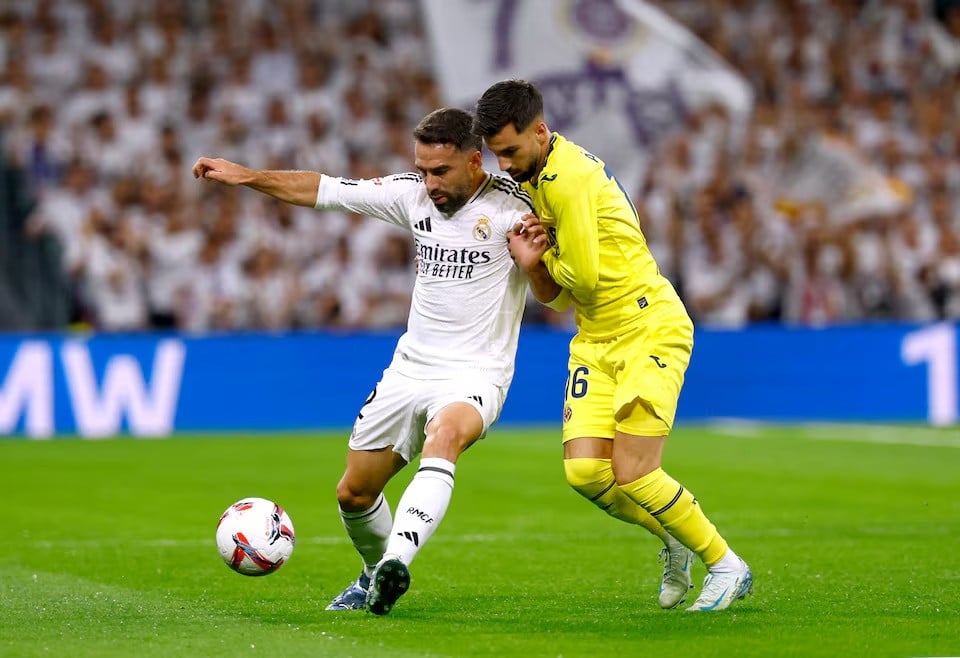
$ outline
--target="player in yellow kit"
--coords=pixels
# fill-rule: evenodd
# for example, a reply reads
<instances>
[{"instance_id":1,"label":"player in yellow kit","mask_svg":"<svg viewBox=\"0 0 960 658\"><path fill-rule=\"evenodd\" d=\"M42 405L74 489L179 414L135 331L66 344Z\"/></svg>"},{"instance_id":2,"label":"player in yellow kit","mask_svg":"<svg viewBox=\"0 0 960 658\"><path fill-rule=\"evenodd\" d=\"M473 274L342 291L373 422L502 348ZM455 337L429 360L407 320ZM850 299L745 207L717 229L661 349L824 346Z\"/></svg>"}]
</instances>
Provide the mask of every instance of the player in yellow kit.
<instances>
[{"instance_id":1,"label":"player in yellow kit","mask_svg":"<svg viewBox=\"0 0 960 658\"><path fill-rule=\"evenodd\" d=\"M510 251L519 266L528 272L532 289L538 300L558 310L574 305L577 333L571 342L563 414L564 463L567 480L574 489L613 517L645 527L664 542L665 567L659 597L662 608L677 607L689 592L691 551L701 558L708 569L701 593L689 610L721 610L752 592L752 573L703 513L694 495L660 468L663 449L672 425L693 342L693 324L671 283L661 275L642 234L637 211L621 186L600 159L548 129L544 120L542 96L532 83L511 79L492 85L477 102L475 127L502 168L531 195L538 217L529 215L510 237Z\"/></svg>"}]
</instances>

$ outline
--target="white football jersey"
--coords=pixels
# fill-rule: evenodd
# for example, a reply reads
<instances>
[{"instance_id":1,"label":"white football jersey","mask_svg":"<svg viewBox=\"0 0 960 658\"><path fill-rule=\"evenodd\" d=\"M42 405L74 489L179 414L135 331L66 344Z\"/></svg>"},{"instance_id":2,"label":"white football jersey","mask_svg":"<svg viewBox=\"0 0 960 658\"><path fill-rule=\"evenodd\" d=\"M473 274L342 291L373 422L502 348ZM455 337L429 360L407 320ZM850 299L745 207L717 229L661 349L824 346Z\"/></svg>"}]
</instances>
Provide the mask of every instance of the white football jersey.
<instances>
[{"instance_id":1,"label":"white football jersey","mask_svg":"<svg viewBox=\"0 0 960 658\"><path fill-rule=\"evenodd\" d=\"M470 200L450 217L440 212L429 197L419 173L405 173L380 178L358 180L321 176L316 209L338 208L388 221L414 233L417 273L406 331L399 340L390 366L416 379L446 378L460 371L479 373L498 386L507 387L512 379L520 324L526 298L526 275L514 264L507 248L507 231L525 214L533 212L531 199L510 179L490 174Z\"/></svg>"}]
</instances>

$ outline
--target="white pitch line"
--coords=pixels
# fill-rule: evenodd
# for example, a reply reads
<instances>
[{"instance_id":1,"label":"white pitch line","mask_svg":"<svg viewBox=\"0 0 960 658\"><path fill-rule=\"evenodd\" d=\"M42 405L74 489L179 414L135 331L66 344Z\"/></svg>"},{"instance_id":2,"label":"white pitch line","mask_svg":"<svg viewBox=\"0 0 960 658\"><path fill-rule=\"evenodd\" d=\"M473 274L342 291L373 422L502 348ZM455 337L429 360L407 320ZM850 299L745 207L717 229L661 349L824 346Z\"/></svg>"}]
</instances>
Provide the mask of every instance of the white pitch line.
<instances>
[{"instance_id":1,"label":"white pitch line","mask_svg":"<svg viewBox=\"0 0 960 658\"><path fill-rule=\"evenodd\" d=\"M92 548L115 547L119 549L134 547L159 548L177 548L203 546L216 544L212 536L208 539L193 538L185 539L160 538L149 540L134 540L126 541L116 538L110 541L97 539L83 540L40 540L32 541L31 545L43 549L80 548ZM514 540L515 536L489 534L470 534L472 535L445 536L434 538L432 542L441 543L483 543L506 542ZM297 536L296 544L328 545L349 544L349 539L345 536L325 536L303 537Z\"/></svg>"},{"instance_id":2,"label":"white pitch line","mask_svg":"<svg viewBox=\"0 0 960 658\"><path fill-rule=\"evenodd\" d=\"M960 430L937 428L885 425L853 425L817 424L802 427L803 437L811 440L844 441L890 445L902 445L926 447L939 447L960 448Z\"/></svg>"},{"instance_id":3,"label":"white pitch line","mask_svg":"<svg viewBox=\"0 0 960 658\"><path fill-rule=\"evenodd\" d=\"M215 544L214 539L168 539L160 538L155 540L109 541L93 539L89 540L34 540L33 545L39 549L81 549L85 550L109 548L124 550L131 548L189 548L205 546L210 547ZM952 536L953 527L907 526L863 526L845 529L855 534L874 536L917 536L922 534L930 537ZM514 534L473 534L454 536L447 535L433 538L431 543L448 544L464 544L491 543L510 544L528 540ZM779 538L809 535L809 531L805 528L779 527L749 528L728 526L727 531L732 535L755 538ZM297 538L297 544L328 545L349 544L347 537L316 536ZM536 539L543 542L569 542L569 535L557 534L551 536L539 535ZM615 533L619 538L632 539L635 535L628 530L627 534Z\"/></svg>"},{"instance_id":4,"label":"white pitch line","mask_svg":"<svg viewBox=\"0 0 960 658\"><path fill-rule=\"evenodd\" d=\"M734 419L723 419L719 422L707 425L709 430L718 434L737 437L762 439L781 428L786 432L797 432L797 438L809 440L926 447L960 448L960 429L910 426L828 423L793 425L760 424L748 421L738 421Z\"/></svg>"}]
</instances>

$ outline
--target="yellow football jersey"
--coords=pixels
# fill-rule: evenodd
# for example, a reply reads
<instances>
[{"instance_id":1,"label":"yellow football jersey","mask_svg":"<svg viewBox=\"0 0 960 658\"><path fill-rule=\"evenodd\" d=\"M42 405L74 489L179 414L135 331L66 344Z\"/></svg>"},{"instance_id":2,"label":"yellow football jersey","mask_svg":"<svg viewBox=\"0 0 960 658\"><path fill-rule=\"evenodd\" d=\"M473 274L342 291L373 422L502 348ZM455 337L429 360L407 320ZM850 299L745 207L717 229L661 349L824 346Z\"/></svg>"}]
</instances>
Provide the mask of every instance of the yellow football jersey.
<instances>
[{"instance_id":1,"label":"yellow football jersey","mask_svg":"<svg viewBox=\"0 0 960 658\"><path fill-rule=\"evenodd\" d=\"M583 336L601 340L616 336L643 322L646 314L687 314L670 281L661 275L641 230L638 214L625 191L600 159L554 132L545 165L535 183L527 182L523 186L533 199L536 211L549 237L551 246L542 258L553 280L570 292L573 299L577 327Z\"/></svg>"}]
</instances>

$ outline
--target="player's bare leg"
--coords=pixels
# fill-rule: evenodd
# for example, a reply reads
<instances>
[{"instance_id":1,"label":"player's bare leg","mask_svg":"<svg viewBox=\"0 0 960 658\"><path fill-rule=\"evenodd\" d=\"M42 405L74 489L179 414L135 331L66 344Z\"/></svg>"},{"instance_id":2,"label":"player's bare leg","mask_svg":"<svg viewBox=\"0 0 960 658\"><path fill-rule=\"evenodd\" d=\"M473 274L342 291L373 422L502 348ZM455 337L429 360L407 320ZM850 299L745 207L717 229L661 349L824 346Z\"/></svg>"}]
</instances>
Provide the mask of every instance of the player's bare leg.
<instances>
[{"instance_id":1,"label":"player's bare leg","mask_svg":"<svg viewBox=\"0 0 960 658\"><path fill-rule=\"evenodd\" d=\"M483 433L483 420L478 411L469 403L455 402L441 409L427 424L425 440L417 473L403 494L397 508L397 514L384 555L373 574L367 597L367 610L378 615L388 614L399 597L408 590L410 582L409 565L420 550L433 534L444 516L452 496L456 460Z\"/></svg>"},{"instance_id":2,"label":"player's bare leg","mask_svg":"<svg viewBox=\"0 0 960 658\"><path fill-rule=\"evenodd\" d=\"M360 576L329 604L326 609L335 611L364 609L371 576L385 549L393 522L389 504L382 492L387 482L406 465L405 461L389 448L374 450L348 450L345 472L337 486L337 495L341 519L349 537L362 560L363 566Z\"/></svg>"}]
</instances>

